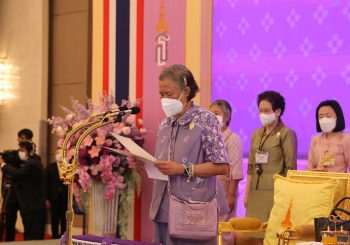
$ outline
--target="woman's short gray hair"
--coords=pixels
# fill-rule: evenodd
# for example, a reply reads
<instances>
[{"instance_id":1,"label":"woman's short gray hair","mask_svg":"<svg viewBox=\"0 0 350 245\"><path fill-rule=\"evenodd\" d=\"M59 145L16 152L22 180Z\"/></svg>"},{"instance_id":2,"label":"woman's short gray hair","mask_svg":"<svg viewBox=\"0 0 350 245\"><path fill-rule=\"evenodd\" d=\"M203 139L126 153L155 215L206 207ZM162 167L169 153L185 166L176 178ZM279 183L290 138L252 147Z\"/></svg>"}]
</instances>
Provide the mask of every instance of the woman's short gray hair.
<instances>
[{"instance_id":1,"label":"woman's short gray hair","mask_svg":"<svg viewBox=\"0 0 350 245\"><path fill-rule=\"evenodd\" d=\"M191 71L186 67L182 65L176 64L168 67L163 70L159 76L159 80L162 81L167 78L178 83L180 89L185 89L183 88L188 87L190 90L189 97L188 95L187 101L188 101L192 100L199 91L199 88L197 84Z\"/></svg>"},{"instance_id":2,"label":"woman's short gray hair","mask_svg":"<svg viewBox=\"0 0 350 245\"><path fill-rule=\"evenodd\" d=\"M210 106L210 108L215 105L221 108L224 113L224 115L228 116L227 126L229 126L231 119L232 108L231 107L229 103L225 100L215 100Z\"/></svg>"}]
</instances>

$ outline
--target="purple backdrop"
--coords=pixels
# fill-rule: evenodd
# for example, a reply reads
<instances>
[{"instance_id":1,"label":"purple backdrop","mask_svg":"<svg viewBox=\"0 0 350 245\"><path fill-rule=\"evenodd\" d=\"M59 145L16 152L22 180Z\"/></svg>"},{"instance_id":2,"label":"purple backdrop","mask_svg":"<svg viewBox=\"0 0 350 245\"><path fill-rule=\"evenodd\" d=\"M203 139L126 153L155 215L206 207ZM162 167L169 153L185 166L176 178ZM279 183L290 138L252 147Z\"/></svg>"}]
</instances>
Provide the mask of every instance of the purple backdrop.
<instances>
[{"instance_id":1,"label":"purple backdrop","mask_svg":"<svg viewBox=\"0 0 350 245\"><path fill-rule=\"evenodd\" d=\"M297 132L299 144L298 151L299 158L306 158L311 137L315 134L315 110L319 102L326 99L335 99L339 101L344 111L346 120L350 123L350 1L335 0L331 1L311 0L267 0L263 1L255 0L214 0L212 84L212 99L226 99L231 103L233 110L231 129L240 134L244 144L244 153L249 151L250 136L254 129L260 126L256 102L257 95L264 90L277 90L286 98L286 110L282 121Z\"/></svg>"},{"instance_id":2,"label":"purple backdrop","mask_svg":"<svg viewBox=\"0 0 350 245\"><path fill-rule=\"evenodd\" d=\"M299 144L298 149L299 158L306 159L311 138L316 133L315 126L315 110L320 101L327 99L337 99L342 106L346 119L350 124L350 1L292 0L214 0L212 71L212 99L226 99L231 103L233 110L231 129L239 134L243 140L245 156L249 152L250 137L254 129L260 126L258 115L256 100L257 95L265 90L277 90L286 98L286 110L282 120L297 132ZM246 178L240 182L239 191L237 216L245 216L245 210L243 206L243 197L246 182ZM298 160L298 169L306 169L306 160ZM247 167L247 159L244 159L244 172Z\"/></svg>"}]
</instances>

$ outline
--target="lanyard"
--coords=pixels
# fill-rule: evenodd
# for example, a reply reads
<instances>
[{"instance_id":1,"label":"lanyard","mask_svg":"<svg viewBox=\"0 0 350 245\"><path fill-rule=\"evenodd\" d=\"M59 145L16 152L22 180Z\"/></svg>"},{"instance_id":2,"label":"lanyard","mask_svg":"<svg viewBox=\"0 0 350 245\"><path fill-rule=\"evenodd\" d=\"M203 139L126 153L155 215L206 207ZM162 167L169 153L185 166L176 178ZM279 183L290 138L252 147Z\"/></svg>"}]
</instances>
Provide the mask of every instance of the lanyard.
<instances>
[{"instance_id":1,"label":"lanyard","mask_svg":"<svg viewBox=\"0 0 350 245\"><path fill-rule=\"evenodd\" d=\"M260 138L259 147L260 148L258 148L261 153L262 149L262 148L265 143L269 137L273 130L268 134L267 134L265 138L264 138L266 131L266 127L265 127L262 137Z\"/></svg>"}]
</instances>

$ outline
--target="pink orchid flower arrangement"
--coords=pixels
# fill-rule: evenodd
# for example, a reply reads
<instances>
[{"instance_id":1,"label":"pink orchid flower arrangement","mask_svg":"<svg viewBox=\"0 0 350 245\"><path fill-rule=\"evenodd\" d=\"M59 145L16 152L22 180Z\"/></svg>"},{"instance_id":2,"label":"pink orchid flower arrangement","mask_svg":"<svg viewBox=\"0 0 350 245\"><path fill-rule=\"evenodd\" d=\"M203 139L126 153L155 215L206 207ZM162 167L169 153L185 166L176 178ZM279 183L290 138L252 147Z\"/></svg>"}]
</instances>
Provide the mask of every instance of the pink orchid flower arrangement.
<instances>
[{"instance_id":1,"label":"pink orchid flower arrangement","mask_svg":"<svg viewBox=\"0 0 350 245\"><path fill-rule=\"evenodd\" d=\"M85 138L79 149L78 161L80 166L78 173L75 177L74 186L74 193L76 201L81 205L80 191L88 192L91 186L91 180L100 181L104 184L104 199L108 201L113 199L117 189L123 189L128 185L128 181L133 181L131 177L135 167L135 164L131 158L112 152L105 148L124 149L122 145L112 136L111 132L124 136L129 137L142 147L144 141L143 134L146 130L142 128L142 121L139 119L136 127L136 120L134 115L126 115L121 122L114 123L97 129ZM52 125L52 133L56 134L59 138L58 147L62 146L65 135L76 126L83 122L93 113L98 113L119 108L115 101L113 96L100 96L100 104L93 104L91 100L87 101L87 106L82 105L78 100L72 99L72 110L62 107L66 115L63 117L53 117L48 120L50 125ZM75 143L81 132L69 142L66 162L72 161L75 149ZM135 106L124 100L120 106L127 107Z\"/></svg>"}]
</instances>

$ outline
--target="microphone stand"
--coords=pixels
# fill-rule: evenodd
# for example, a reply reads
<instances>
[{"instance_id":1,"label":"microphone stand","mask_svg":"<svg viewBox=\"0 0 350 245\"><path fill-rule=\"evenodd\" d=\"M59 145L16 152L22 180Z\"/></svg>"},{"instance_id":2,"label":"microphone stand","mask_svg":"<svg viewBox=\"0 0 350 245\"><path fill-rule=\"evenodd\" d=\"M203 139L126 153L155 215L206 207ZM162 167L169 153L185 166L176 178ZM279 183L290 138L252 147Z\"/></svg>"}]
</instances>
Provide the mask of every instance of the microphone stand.
<instances>
[{"instance_id":1,"label":"microphone stand","mask_svg":"<svg viewBox=\"0 0 350 245\"><path fill-rule=\"evenodd\" d=\"M73 187L74 177L78 170L79 164L78 158L80 146L83 141L90 133L96 129L107 125L113 123L122 121L122 117L126 114L124 111L119 111L115 112L110 112L95 114L90 115L88 119L83 123L70 131L65 138L63 144L62 149L62 157L63 161L60 167L60 178L68 187L68 202L66 214L66 245L72 245L72 228L74 215L73 206ZM66 160L67 146L69 141L74 134L85 127L87 127L80 137L78 139L76 143L72 163L67 163ZM102 116L99 120L89 121L96 116Z\"/></svg>"}]
</instances>

